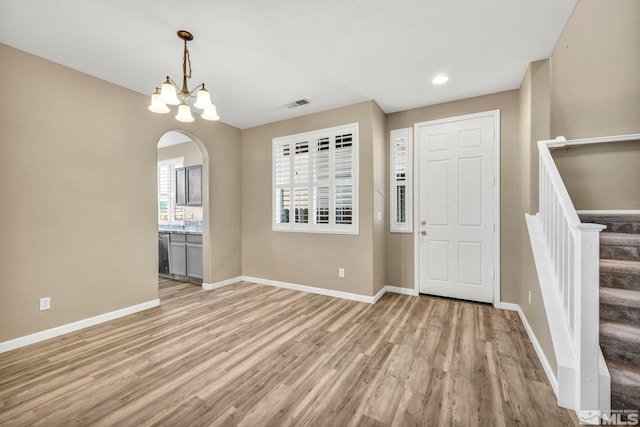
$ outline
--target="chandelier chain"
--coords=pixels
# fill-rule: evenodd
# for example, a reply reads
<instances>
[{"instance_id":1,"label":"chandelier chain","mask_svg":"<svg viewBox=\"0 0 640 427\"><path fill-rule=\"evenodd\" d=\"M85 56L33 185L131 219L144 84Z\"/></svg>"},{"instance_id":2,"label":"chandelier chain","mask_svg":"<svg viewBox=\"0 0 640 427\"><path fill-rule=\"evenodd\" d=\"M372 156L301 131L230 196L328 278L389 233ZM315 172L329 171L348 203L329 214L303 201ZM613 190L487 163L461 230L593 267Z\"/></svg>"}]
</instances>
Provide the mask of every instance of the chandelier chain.
<instances>
[{"instance_id":1,"label":"chandelier chain","mask_svg":"<svg viewBox=\"0 0 640 427\"><path fill-rule=\"evenodd\" d=\"M191 79L192 70L189 51L187 47L187 42L185 39L184 43L185 55L185 61L183 64L183 72L187 79ZM188 74L186 71L186 64L188 64Z\"/></svg>"}]
</instances>

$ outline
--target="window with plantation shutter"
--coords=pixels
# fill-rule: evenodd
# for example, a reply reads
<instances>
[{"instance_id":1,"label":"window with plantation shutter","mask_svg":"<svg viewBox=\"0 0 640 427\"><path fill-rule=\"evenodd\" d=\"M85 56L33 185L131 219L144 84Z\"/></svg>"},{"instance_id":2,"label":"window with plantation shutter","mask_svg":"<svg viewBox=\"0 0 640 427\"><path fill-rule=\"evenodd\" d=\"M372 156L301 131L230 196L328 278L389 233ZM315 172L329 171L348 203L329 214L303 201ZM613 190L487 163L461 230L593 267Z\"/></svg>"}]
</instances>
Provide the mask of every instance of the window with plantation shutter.
<instances>
[{"instance_id":1,"label":"window with plantation shutter","mask_svg":"<svg viewBox=\"0 0 640 427\"><path fill-rule=\"evenodd\" d=\"M158 175L157 179L158 185L158 224L163 225L182 225L184 220L184 206L176 206L176 192L175 169L183 166L183 158L174 158L172 159L158 161Z\"/></svg>"},{"instance_id":2,"label":"window with plantation shutter","mask_svg":"<svg viewBox=\"0 0 640 427\"><path fill-rule=\"evenodd\" d=\"M412 232L412 129L407 127L404 129L392 130L390 133L390 232Z\"/></svg>"},{"instance_id":3,"label":"window with plantation shutter","mask_svg":"<svg viewBox=\"0 0 640 427\"><path fill-rule=\"evenodd\" d=\"M273 139L273 230L345 234L358 234L358 123Z\"/></svg>"}]
</instances>

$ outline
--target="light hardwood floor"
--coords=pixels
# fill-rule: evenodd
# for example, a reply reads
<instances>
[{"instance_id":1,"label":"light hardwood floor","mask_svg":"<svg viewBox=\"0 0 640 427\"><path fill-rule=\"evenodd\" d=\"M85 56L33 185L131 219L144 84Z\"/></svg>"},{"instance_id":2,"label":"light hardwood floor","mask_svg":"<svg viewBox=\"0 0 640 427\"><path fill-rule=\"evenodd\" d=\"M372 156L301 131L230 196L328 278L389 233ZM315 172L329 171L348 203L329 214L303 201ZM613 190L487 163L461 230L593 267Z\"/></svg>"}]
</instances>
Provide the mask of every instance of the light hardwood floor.
<instances>
[{"instance_id":1,"label":"light hardwood floor","mask_svg":"<svg viewBox=\"0 0 640 427\"><path fill-rule=\"evenodd\" d=\"M225 426L341 426L356 425L379 426L514 426L561 426L578 424L571 412L557 407L555 398L517 314L482 305L435 298L387 294L374 305L247 283L241 283L213 291L205 291L194 285L160 279L160 307L0 355L0 426L142 426L153 425L180 426L212 425Z\"/></svg>"}]
</instances>

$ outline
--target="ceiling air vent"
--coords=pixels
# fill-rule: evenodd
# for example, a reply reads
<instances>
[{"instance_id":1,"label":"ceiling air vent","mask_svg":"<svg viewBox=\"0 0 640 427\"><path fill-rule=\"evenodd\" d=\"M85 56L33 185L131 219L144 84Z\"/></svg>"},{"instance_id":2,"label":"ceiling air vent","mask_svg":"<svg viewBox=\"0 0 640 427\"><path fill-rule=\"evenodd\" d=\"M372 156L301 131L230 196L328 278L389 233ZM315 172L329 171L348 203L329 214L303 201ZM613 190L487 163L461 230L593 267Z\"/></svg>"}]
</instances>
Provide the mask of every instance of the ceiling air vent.
<instances>
[{"instance_id":1,"label":"ceiling air vent","mask_svg":"<svg viewBox=\"0 0 640 427\"><path fill-rule=\"evenodd\" d=\"M286 105L288 109L289 108L293 108L305 105L310 103L310 101L306 99L302 99L295 101Z\"/></svg>"}]
</instances>

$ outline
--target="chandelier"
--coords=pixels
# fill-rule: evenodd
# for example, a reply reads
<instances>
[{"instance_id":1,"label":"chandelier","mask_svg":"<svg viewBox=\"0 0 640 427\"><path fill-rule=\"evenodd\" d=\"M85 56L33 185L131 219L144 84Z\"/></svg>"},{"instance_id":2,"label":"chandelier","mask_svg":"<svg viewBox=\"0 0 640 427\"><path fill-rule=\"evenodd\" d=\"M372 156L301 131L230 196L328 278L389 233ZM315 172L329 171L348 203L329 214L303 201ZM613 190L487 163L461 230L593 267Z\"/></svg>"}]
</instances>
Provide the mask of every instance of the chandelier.
<instances>
[{"instance_id":1,"label":"chandelier","mask_svg":"<svg viewBox=\"0 0 640 427\"><path fill-rule=\"evenodd\" d=\"M155 92L151 98L151 105L147 108L154 113L168 113L170 110L167 105L179 105L177 114L175 117L178 121L185 122L193 122L194 118L188 102L191 98L195 98L194 107L203 110L201 117L206 120L214 121L220 119L215 106L212 102L209 92L206 89L204 83L200 84L192 91L188 90L187 80L190 79L192 74L190 57L186 42L193 40L193 35L187 31L181 30L176 33L180 39L184 40L183 67L183 72L182 89L179 89L177 84L168 76L160 88L156 87ZM193 95L197 91L196 96Z\"/></svg>"}]
</instances>

